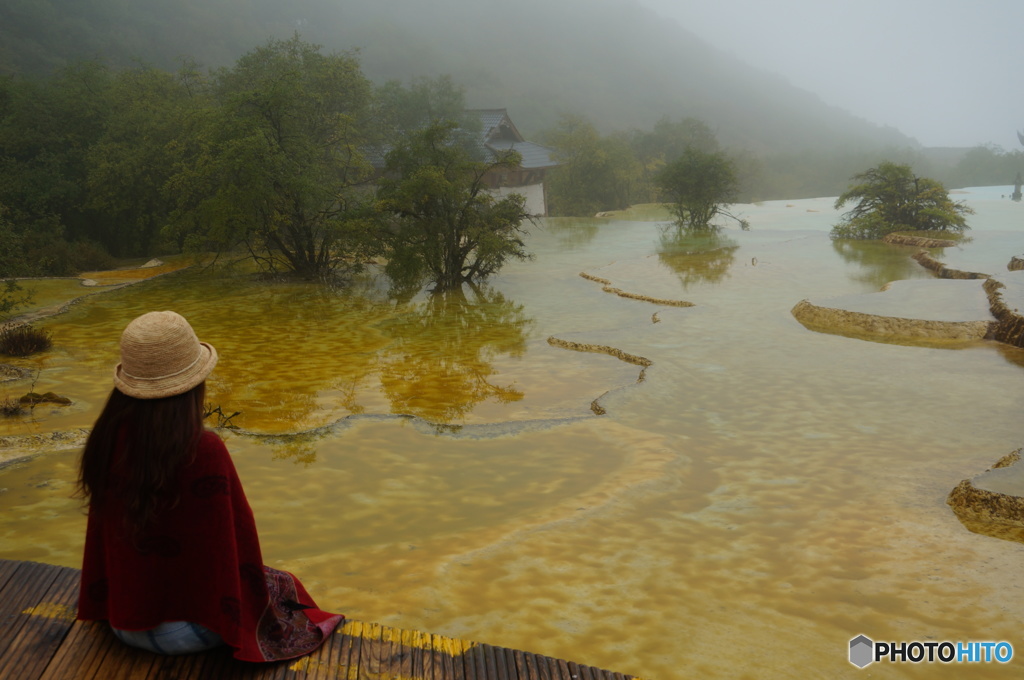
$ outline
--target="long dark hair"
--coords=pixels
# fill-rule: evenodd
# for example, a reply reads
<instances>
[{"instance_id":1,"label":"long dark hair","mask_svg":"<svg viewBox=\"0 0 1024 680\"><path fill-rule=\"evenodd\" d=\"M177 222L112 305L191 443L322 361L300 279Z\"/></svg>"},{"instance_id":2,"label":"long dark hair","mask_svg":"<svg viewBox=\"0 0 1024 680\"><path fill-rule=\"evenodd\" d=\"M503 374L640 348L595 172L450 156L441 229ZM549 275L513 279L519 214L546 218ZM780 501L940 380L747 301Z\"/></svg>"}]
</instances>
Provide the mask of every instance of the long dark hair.
<instances>
[{"instance_id":1,"label":"long dark hair","mask_svg":"<svg viewBox=\"0 0 1024 680\"><path fill-rule=\"evenodd\" d=\"M110 494L116 494L123 506L125 523L137 536L160 511L176 504L179 498L176 483L179 470L194 458L203 429L203 403L206 386L204 382L183 394L157 399L138 399L113 389L87 440L81 459L78 485L79 493L93 508L105 503Z\"/></svg>"}]
</instances>

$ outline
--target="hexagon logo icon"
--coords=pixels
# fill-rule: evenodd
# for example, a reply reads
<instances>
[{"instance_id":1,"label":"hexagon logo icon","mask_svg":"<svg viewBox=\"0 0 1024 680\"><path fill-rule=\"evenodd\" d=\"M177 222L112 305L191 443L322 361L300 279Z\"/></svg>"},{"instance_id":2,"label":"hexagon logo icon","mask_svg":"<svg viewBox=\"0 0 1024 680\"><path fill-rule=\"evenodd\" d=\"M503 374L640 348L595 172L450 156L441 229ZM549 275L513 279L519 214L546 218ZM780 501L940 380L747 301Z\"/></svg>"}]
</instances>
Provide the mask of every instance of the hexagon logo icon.
<instances>
[{"instance_id":1,"label":"hexagon logo icon","mask_svg":"<svg viewBox=\"0 0 1024 680\"><path fill-rule=\"evenodd\" d=\"M863 668L873 662L873 641L862 634L850 640L849 647L849 662L859 668Z\"/></svg>"}]
</instances>

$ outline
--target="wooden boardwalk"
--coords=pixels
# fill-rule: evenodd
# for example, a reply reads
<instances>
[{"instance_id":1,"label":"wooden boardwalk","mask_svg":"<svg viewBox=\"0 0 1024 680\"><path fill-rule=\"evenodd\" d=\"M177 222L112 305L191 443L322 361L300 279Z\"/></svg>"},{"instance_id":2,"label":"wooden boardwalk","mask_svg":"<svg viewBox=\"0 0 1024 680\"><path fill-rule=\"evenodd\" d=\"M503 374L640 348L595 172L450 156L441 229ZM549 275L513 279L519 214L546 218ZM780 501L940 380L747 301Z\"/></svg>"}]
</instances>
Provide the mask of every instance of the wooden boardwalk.
<instances>
[{"instance_id":1,"label":"wooden boardwalk","mask_svg":"<svg viewBox=\"0 0 1024 680\"><path fill-rule=\"evenodd\" d=\"M269 664L238 662L224 648L196 655L166 657L130 648L117 641L105 623L75 621L80 571L75 569L30 562L0 560L0 678L7 680L252 680L632 680L630 676L535 654L441 636L348 620L319 650L301 659Z\"/></svg>"}]
</instances>

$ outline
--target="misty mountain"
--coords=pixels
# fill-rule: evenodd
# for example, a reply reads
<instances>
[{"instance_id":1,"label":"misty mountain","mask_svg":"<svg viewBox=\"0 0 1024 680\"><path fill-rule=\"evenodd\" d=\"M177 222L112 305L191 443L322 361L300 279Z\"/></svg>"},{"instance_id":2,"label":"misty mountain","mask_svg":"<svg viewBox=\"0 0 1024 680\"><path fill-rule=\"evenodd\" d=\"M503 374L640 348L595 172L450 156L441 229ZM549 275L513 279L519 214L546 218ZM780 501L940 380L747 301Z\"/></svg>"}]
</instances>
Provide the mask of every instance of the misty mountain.
<instances>
[{"instance_id":1,"label":"misty mountain","mask_svg":"<svg viewBox=\"0 0 1024 680\"><path fill-rule=\"evenodd\" d=\"M223 66L272 37L290 37L294 32L333 51L357 50L365 73L376 81L448 74L465 88L470 107L507 109L519 128L530 136L551 127L562 113L583 114L603 131L649 129L661 116L702 118L714 129L723 145L760 153L918 146L895 129L876 125L823 103L816 95L792 86L784 77L762 71L719 50L674 21L667 20L630 0L524 0L514 3L459 0L292 0L6 0L0 5L0 74L45 74L75 58L99 58L116 67L142 62L173 70L188 56L209 67Z\"/></svg>"}]
</instances>

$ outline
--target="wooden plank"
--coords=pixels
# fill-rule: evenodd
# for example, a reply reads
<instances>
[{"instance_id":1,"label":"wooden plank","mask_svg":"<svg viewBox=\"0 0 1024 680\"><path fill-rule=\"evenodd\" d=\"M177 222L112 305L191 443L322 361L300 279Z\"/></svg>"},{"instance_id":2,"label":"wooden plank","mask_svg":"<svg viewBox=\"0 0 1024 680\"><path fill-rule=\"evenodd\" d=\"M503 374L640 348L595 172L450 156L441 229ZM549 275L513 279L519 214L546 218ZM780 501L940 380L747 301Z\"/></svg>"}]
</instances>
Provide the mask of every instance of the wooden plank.
<instances>
[{"instance_id":1,"label":"wooden plank","mask_svg":"<svg viewBox=\"0 0 1024 680\"><path fill-rule=\"evenodd\" d=\"M542 655L534 655L534 661L537 680L553 680L556 676L552 675L551 661L550 657Z\"/></svg>"},{"instance_id":2,"label":"wooden plank","mask_svg":"<svg viewBox=\"0 0 1024 680\"><path fill-rule=\"evenodd\" d=\"M499 669L496 651L494 646L483 644L486 666L486 675L483 676L489 680L507 680L507 678L502 678L499 674Z\"/></svg>"},{"instance_id":3,"label":"wooden plank","mask_svg":"<svg viewBox=\"0 0 1024 680\"><path fill-rule=\"evenodd\" d=\"M411 665L411 649L406 649L402 643L403 630L388 626L382 626L380 640L377 644L380 663L378 670L383 678L393 678L404 677Z\"/></svg>"},{"instance_id":4,"label":"wooden plank","mask_svg":"<svg viewBox=\"0 0 1024 680\"><path fill-rule=\"evenodd\" d=\"M488 676L487 661L487 646L483 644L478 644L473 648L472 661L472 667L474 676L474 680L485 680L489 677L494 676Z\"/></svg>"},{"instance_id":5,"label":"wooden plank","mask_svg":"<svg viewBox=\"0 0 1024 680\"><path fill-rule=\"evenodd\" d=\"M390 659L382 656L384 627L380 624L364 623L363 627L362 642L360 658L360 678L378 678L382 668L390 664ZM387 646L389 655L392 646L390 642Z\"/></svg>"},{"instance_id":6,"label":"wooden plank","mask_svg":"<svg viewBox=\"0 0 1024 680\"><path fill-rule=\"evenodd\" d=\"M208 655L196 654L179 657L159 657L155 660L151 671L150 680L169 680L173 678L212 677L219 677L212 675L201 676L202 666Z\"/></svg>"},{"instance_id":7,"label":"wooden plank","mask_svg":"<svg viewBox=\"0 0 1024 680\"><path fill-rule=\"evenodd\" d=\"M39 602L41 596L56 577L58 568L33 562L21 562L16 564L5 583L0 601L0 621L4 626L16 619L22 610Z\"/></svg>"},{"instance_id":8,"label":"wooden plank","mask_svg":"<svg viewBox=\"0 0 1024 680\"><path fill-rule=\"evenodd\" d=\"M453 640L449 637L435 634L431 636L431 645L434 657L434 670L435 680L456 680L455 661L456 652L453 644Z\"/></svg>"},{"instance_id":9,"label":"wooden plank","mask_svg":"<svg viewBox=\"0 0 1024 680\"><path fill-rule=\"evenodd\" d=\"M513 657L511 650L501 647L496 647L496 659L498 666L498 674L499 680L517 680L517 674Z\"/></svg>"},{"instance_id":10,"label":"wooden plank","mask_svg":"<svg viewBox=\"0 0 1024 680\"><path fill-rule=\"evenodd\" d=\"M415 657L419 660L418 668L419 674L417 677L423 680L435 680L434 671L434 656L431 641L430 634L419 631L414 631L413 641L416 648Z\"/></svg>"},{"instance_id":11,"label":"wooden plank","mask_svg":"<svg viewBox=\"0 0 1024 680\"><path fill-rule=\"evenodd\" d=\"M524 658L526 669L525 676L521 675L521 678L525 677L531 680L542 680L541 659L543 658L539 655L527 652L524 652Z\"/></svg>"},{"instance_id":12,"label":"wooden plank","mask_svg":"<svg viewBox=\"0 0 1024 680\"><path fill-rule=\"evenodd\" d=\"M0 560L0 678L16 677L20 680L223 680L483 680L633 680L630 676L530 653L443 636L364 623L347 621L317 650L303 658L270 664L245 663L234 660L228 647L197 655L166 657L127 647L116 639L105 622L73 622L80 575L77 569L35 563Z\"/></svg>"},{"instance_id":13,"label":"wooden plank","mask_svg":"<svg viewBox=\"0 0 1024 680\"><path fill-rule=\"evenodd\" d=\"M418 648L416 644L417 640L417 631L406 629L401 630L401 642L403 649L403 653L407 653L411 661L410 663L407 677L412 678L421 678L423 659L422 649Z\"/></svg>"},{"instance_id":14,"label":"wooden plank","mask_svg":"<svg viewBox=\"0 0 1024 680\"><path fill-rule=\"evenodd\" d=\"M22 562L16 561L0 560L0 593L2 593L7 582L17 569Z\"/></svg>"},{"instance_id":15,"label":"wooden plank","mask_svg":"<svg viewBox=\"0 0 1024 680\"><path fill-rule=\"evenodd\" d=\"M339 677L340 665L338 659L343 636L336 633L340 628L331 634L317 650L303 658L290 660L287 667L294 670L294 677L311 680L334 680ZM292 675L283 675L280 677L293 677ZM301 672L293 669L302 668Z\"/></svg>"},{"instance_id":16,"label":"wooden plank","mask_svg":"<svg viewBox=\"0 0 1024 680\"><path fill-rule=\"evenodd\" d=\"M342 629L343 643L343 647L346 663L346 671L345 675L341 676L347 680L357 680L358 676L358 665L360 649L360 639L356 633L357 629L361 632L361 623L353 621L347 621Z\"/></svg>"},{"instance_id":17,"label":"wooden plank","mask_svg":"<svg viewBox=\"0 0 1024 680\"><path fill-rule=\"evenodd\" d=\"M346 633L346 629L351 627L351 622L346 621L339 628L330 644L336 650L332 658L336 666L331 669L335 671L333 675L323 674L318 674L316 680L332 680L336 678L343 680L348 680L353 676L349 675L350 665L350 658L352 651L352 637Z\"/></svg>"},{"instance_id":18,"label":"wooden plank","mask_svg":"<svg viewBox=\"0 0 1024 680\"><path fill-rule=\"evenodd\" d=\"M526 658L526 654L520 650L511 650L511 657L515 666L516 676L519 680L532 680L527 664Z\"/></svg>"},{"instance_id":19,"label":"wooden plank","mask_svg":"<svg viewBox=\"0 0 1024 680\"><path fill-rule=\"evenodd\" d=\"M307 677L305 669L312 660L305 657L300 657L307 660L296 670L291 670L297 660L291 659L265 663L254 663L234 661L234 677L240 680L288 680Z\"/></svg>"},{"instance_id":20,"label":"wooden plank","mask_svg":"<svg viewBox=\"0 0 1024 680\"><path fill-rule=\"evenodd\" d=\"M456 648L461 650L461 654L456 657L456 678L459 680L478 680L476 669L476 661L479 655L478 645L468 641L460 640L456 640Z\"/></svg>"},{"instance_id":21,"label":"wooden plank","mask_svg":"<svg viewBox=\"0 0 1024 680\"><path fill-rule=\"evenodd\" d=\"M76 621L73 625L59 648L42 675L41 680L73 680L82 679L91 680L98 677L95 672L103 658L114 645L122 645L109 631L105 623Z\"/></svg>"},{"instance_id":22,"label":"wooden plank","mask_svg":"<svg viewBox=\"0 0 1024 680\"><path fill-rule=\"evenodd\" d=\"M232 648L226 646L201 654L195 655L197 664L196 669L196 674L192 676L182 676L180 680L187 678L217 678L217 680L245 680L256 674L268 671L274 673L280 674L285 672L288 666L287 662L277 662L269 664L240 661L234 658Z\"/></svg>"},{"instance_id":23,"label":"wooden plank","mask_svg":"<svg viewBox=\"0 0 1024 680\"><path fill-rule=\"evenodd\" d=\"M18 650L14 645L16 640L22 640L19 633L25 625L31 622L33 618L23 612L43 602L45 595L57 577L59 568L37 563L24 562L19 565L6 584L0 604L0 628L3 632L0 642L0 657L5 657L9 654L17 654Z\"/></svg>"},{"instance_id":24,"label":"wooden plank","mask_svg":"<svg viewBox=\"0 0 1024 680\"><path fill-rule=\"evenodd\" d=\"M106 680L146 680L159 656L121 643L111 634L112 643L107 653L100 661L96 670L95 678Z\"/></svg>"},{"instance_id":25,"label":"wooden plank","mask_svg":"<svg viewBox=\"0 0 1024 680\"><path fill-rule=\"evenodd\" d=\"M553 670L557 668L557 673L555 677L561 680L575 680L570 672L569 666L569 662L562 659L552 659L552 664Z\"/></svg>"},{"instance_id":26,"label":"wooden plank","mask_svg":"<svg viewBox=\"0 0 1024 680\"><path fill-rule=\"evenodd\" d=\"M368 677L364 672L361 665L362 659L362 648L364 640L362 636L364 623L355 622L351 633L353 645L352 656L350 660L351 664L349 673L348 680L363 680Z\"/></svg>"},{"instance_id":27,"label":"wooden plank","mask_svg":"<svg viewBox=\"0 0 1024 680\"><path fill-rule=\"evenodd\" d=\"M195 657L202 655L166 656L158 655L139 650L131 662L134 673L140 673L137 677L141 680L169 680L173 678L189 678L195 672L194 665ZM146 671L145 675L141 675L141 671Z\"/></svg>"},{"instance_id":28,"label":"wooden plank","mask_svg":"<svg viewBox=\"0 0 1024 680\"><path fill-rule=\"evenodd\" d=\"M393 628L390 631L391 643L389 673L388 677L401 678L414 678L416 660L413 647L411 645L412 635L411 631Z\"/></svg>"},{"instance_id":29,"label":"wooden plank","mask_svg":"<svg viewBox=\"0 0 1024 680\"><path fill-rule=\"evenodd\" d=\"M387 635L386 628L376 623L365 624L363 626L360 660L361 673L360 677L378 677L390 664L391 649L392 645L390 639L384 640Z\"/></svg>"},{"instance_id":30,"label":"wooden plank","mask_svg":"<svg viewBox=\"0 0 1024 680\"><path fill-rule=\"evenodd\" d=\"M55 576L48 590L42 593L39 601L20 612L24 620L15 633L13 626L4 631L4 635L10 642L7 652L0 657L0 678L17 677L28 680L40 677L74 622L79 581L78 571L72 568L46 567Z\"/></svg>"},{"instance_id":31,"label":"wooden plank","mask_svg":"<svg viewBox=\"0 0 1024 680\"><path fill-rule=\"evenodd\" d=\"M475 680L475 672L471 670L471 663L470 658L476 645L472 642L453 638L452 642L454 654L453 660L455 668L455 680Z\"/></svg>"}]
</instances>

